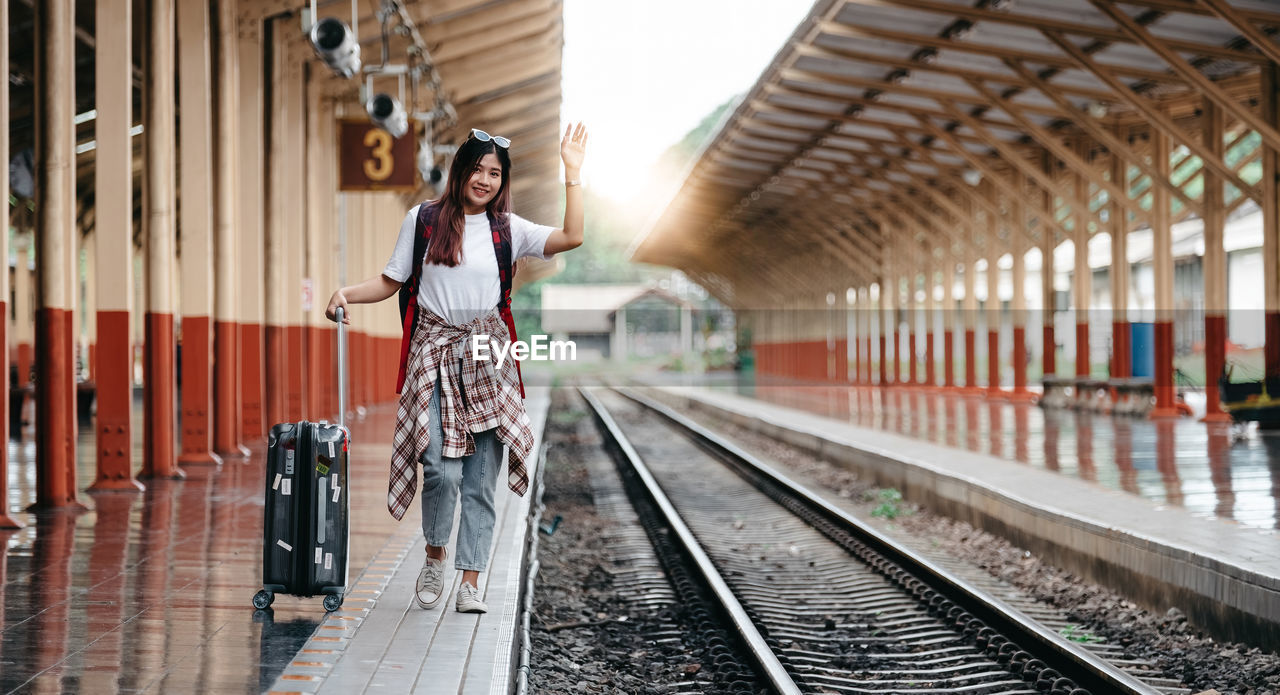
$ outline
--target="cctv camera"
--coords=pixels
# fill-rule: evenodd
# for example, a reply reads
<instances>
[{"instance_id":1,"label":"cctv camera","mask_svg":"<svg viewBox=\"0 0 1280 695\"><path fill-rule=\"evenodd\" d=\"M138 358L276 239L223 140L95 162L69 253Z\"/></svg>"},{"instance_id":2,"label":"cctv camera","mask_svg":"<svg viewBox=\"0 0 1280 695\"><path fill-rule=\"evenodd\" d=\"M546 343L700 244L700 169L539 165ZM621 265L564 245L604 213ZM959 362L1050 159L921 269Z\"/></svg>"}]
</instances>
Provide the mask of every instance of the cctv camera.
<instances>
[{"instance_id":1,"label":"cctv camera","mask_svg":"<svg viewBox=\"0 0 1280 695\"><path fill-rule=\"evenodd\" d=\"M378 93L367 103L367 110L373 123L397 138L404 134L408 128L407 114L398 100L385 93Z\"/></svg>"},{"instance_id":2,"label":"cctv camera","mask_svg":"<svg viewBox=\"0 0 1280 695\"><path fill-rule=\"evenodd\" d=\"M324 18L314 24L310 32L310 39L317 56L340 77L349 78L361 71L360 44L350 29L343 21L333 18Z\"/></svg>"},{"instance_id":3,"label":"cctv camera","mask_svg":"<svg viewBox=\"0 0 1280 695\"><path fill-rule=\"evenodd\" d=\"M397 99L385 93L378 93L367 103L367 110L373 123L388 132L394 137L399 137L407 131L408 127L407 115L403 107Z\"/></svg>"}]
</instances>

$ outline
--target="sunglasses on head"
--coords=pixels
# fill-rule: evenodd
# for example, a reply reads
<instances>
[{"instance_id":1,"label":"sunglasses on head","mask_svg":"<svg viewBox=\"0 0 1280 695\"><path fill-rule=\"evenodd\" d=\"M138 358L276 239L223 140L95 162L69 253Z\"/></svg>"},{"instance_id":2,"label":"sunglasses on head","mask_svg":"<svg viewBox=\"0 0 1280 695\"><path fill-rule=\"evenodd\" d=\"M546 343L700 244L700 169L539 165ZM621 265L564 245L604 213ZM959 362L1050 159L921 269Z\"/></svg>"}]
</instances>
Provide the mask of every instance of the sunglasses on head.
<instances>
[{"instance_id":1,"label":"sunglasses on head","mask_svg":"<svg viewBox=\"0 0 1280 695\"><path fill-rule=\"evenodd\" d=\"M511 142L508 138L501 136L493 136L482 130L474 128L471 131L471 136L481 142L492 142L496 145L505 149L509 149Z\"/></svg>"}]
</instances>

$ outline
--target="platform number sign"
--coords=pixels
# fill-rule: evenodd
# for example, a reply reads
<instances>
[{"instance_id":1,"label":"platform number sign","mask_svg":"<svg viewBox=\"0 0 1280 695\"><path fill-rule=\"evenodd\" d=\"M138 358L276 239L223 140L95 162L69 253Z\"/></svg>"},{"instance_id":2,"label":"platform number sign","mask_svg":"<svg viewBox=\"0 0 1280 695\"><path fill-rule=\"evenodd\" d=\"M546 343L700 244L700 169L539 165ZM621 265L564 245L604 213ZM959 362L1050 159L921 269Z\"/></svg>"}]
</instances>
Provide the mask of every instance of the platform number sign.
<instances>
[{"instance_id":1,"label":"platform number sign","mask_svg":"<svg viewBox=\"0 0 1280 695\"><path fill-rule=\"evenodd\" d=\"M415 163L415 124L411 121L409 130L399 138L393 138L389 133L366 120L350 119L339 119L338 125L339 173L339 189L345 191L402 191L415 189L418 176Z\"/></svg>"}]
</instances>

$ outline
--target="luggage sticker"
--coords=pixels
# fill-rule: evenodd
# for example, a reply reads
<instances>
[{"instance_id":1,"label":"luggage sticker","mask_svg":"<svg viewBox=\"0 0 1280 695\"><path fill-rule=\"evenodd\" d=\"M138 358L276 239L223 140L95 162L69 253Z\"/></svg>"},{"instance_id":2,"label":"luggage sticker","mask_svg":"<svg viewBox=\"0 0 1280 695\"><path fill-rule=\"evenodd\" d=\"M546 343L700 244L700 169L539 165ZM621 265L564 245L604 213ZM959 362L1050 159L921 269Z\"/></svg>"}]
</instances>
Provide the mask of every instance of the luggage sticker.
<instances>
[{"instance_id":1,"label":"luggage sticker","mask_svg":"<svg viewBox=\"0 0 1280 695\"><path fill-rule=\"evenodd\" d=\"M341 490L336 481L336 473L333 477L334 481L335 481L332 486L333 490L332 498L331 502L335 503L338 502Z\"/></svg>"},{"instance_id":2,"label":"luggage sticker","mask_svg":"<svg viewBox=\"0 0 1280 695\"><path fill-rule=\"evenodd\" d=\"M333 441L328 441L328 454L330 459L334 458L336 454L335 453L335 447Z\"/></svg>"},{"instance_id":3,"label":"luggage sticker","mask_svg":"<svg viewBox=\"0 0 1280 695\"><path fill-rule=\"evenodd\" d=\"M322 560L322 556L323 552L321 547L317 547L315 551L315 564L320 564Z\"/></svg>"},{"instance_id":4,"label":"luggage sticker","mask_svg":"<svg viewBox=\"0 0 1280 695\"><path fill-rule=\"evenodd\" d=\"M278 472L275 476L272 488L274 490L278 490L282 480L282 475Z\"/></svg>"},{"instance_id":5,"label":"luggage sticker","mask_svg":"<svg viewBox=\"0 0 1280 695\"><path fill-rule=\"evenodd\" d=\"M327 463L331 461L323 456L319 456L316 468L317 471L321 476L328 475L330 467Z\"/></svg>"},{"instance_id":6,"label":"luggage sticker","mask_svg":"<svg viewBox=\"0 0 1280 695\"><path fill-rule=\"evenodd\" d=\"M287 551L292 551L292 546L284 541L285 540L279 539L281 540L277 540L277 545L283 548Z\"/></svg>"},{"instance_id":7,"label":"luggage sticker","mask_svg":"<svg viewBox=\"0 0 1280 695\"><path fill-rule=\"evenodd\" d=\"M281 482L281 494L285 496L291 496L291 478L284 478Z\"/></svg>"},{"instance_id":8,"label":"luggage sticker","mask_svg":"<svg viewBox=\"0 0 1280 695\"><path fill-rule=\"evenodd\" d=\"M332 561L333 555L332 553L326 553L325 556L324 568L327 570L331 569L332 565Z\"/></svg>"}]
</instances>

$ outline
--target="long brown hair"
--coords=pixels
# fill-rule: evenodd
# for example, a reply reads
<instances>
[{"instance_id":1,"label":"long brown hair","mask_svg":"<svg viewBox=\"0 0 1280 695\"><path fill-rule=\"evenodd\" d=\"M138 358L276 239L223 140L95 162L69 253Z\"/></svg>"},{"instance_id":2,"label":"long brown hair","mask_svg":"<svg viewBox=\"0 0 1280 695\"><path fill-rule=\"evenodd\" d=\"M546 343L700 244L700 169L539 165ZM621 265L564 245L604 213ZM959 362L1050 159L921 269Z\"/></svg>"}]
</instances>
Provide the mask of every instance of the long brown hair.
<instances>
[{"instance_id":1,"label":"long brown hair","mask_svg":"<svg viewBox=\"0 0 1280 695\"><path fill-rule=\"evenodd\" d=\"M480 161L487 154L495 154L500 162L502 177L500 188L486 206L486 212L492 217L508 214L511 208L510 179L511 162L507 149L496 146L492 141L484 142L469 136L455 154L449 173L445 194L433 204L437 206L436 224L432 234L427 254L427 263L454 267L461 263L463 235L465 226L464 193L465 187Z\"/></svg>"}]
</instances>

